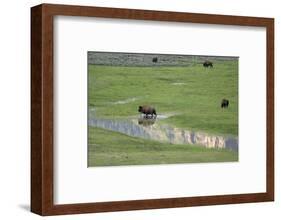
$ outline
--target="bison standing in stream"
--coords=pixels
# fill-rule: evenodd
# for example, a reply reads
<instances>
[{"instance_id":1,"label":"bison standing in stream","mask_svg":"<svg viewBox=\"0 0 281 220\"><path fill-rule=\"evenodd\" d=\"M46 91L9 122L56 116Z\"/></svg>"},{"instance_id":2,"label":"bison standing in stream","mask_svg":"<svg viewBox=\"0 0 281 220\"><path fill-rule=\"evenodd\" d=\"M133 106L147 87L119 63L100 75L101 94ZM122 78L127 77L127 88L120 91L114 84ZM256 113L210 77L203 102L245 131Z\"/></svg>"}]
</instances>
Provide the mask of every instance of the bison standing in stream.
<instances>
[{"instance_id":1,"label":"bison standing in stream","mask_svg":"<svg viewBox=\"0 0 281 220\"><path fill-rule=\"evenodd\" d=\"M213 67L213 63L209 61L205 61L203 64L204 67L206 68L211 67L212 68Z\"/></svg>"},{"instance_id":2,"label":"bison standing in stream","mask_svg":"<svg viewBox=\"0 0 281 220\"><path fill-rule=\"evenodd\" d=\"M145 114L145 118L156 118L157 116L155 108L154 108L150 106L139 106L138 112L143 113L141 114Z\"/></svg>"}]
</instances>

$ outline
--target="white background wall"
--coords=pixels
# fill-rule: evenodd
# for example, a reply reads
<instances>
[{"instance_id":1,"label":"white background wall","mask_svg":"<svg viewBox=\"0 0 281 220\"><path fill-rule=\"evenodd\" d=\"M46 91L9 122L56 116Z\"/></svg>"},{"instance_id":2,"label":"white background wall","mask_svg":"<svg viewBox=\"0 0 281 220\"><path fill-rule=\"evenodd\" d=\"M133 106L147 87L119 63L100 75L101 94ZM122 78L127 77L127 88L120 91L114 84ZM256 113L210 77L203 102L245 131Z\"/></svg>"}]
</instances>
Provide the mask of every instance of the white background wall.
<instances>
[{"instance_id":1,"label":"white background wall","mask_svg":"<svg viewBox=\"0 0 281 220\"><path fill-rule=\"evenodd\" d=\"M24 1L9 0L1 2L0 11L0 96L1 103L0 126L1 133L0 138L0 167L1 171L0 188L0 215L1 219L39 219L40 217L29 212L30 182L30 87L30 7L42 3L42 1L36 0ZM275 203L264 203L212 206L155 210L122 212L78 215L82 219L135 219L198 219L236 219L278 219L281 210L280 171L281 163L279 159L281 138L278 134L280 130L280 116L277 112L280 111L280 104L277 100L281 91L281 81L278 75L281 64L278 60L281 44L278 40L281 27L281 18L279 1L273 0L258 0L254 1L246 0L168 0L164 1L158 0L87 0L83 1L73 0L63 0L59 1L44 1L50 3L78 4L98 6L120 7L146 9L226 14L267 17L275 17L276 43L275 49L276 55L275 75L276 82L275 87L276 95L275 102L276 110L276 199ZM77 215L67 216L47 217L51 219L77 219Z\"/></svg>"}]
</instances>

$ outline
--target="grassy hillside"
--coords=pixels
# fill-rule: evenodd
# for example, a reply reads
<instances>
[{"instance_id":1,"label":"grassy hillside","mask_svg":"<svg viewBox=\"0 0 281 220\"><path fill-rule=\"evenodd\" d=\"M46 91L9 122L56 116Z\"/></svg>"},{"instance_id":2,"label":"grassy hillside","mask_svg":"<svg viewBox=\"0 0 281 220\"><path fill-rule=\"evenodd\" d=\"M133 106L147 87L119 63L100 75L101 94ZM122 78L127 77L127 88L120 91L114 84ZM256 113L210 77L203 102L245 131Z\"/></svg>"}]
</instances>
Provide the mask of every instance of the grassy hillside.
<instances>
[{"instance_id":1,"label":"grassy hillside","mask_svg":"<svg viewBox=\"0 0 281 220\"><path fill-rule=\"evenodd\" d=\"M104 166L127 165L159 164L193 163L204 162L213 162L238 161L238 154L239 153L222 149L208 149L199 146L179 145L165 143L165 144L155 141L147 140L138 138L130 137L126 135L98 128L89 127L89 155L88 166Z\"/></svg>"}]
</instances>

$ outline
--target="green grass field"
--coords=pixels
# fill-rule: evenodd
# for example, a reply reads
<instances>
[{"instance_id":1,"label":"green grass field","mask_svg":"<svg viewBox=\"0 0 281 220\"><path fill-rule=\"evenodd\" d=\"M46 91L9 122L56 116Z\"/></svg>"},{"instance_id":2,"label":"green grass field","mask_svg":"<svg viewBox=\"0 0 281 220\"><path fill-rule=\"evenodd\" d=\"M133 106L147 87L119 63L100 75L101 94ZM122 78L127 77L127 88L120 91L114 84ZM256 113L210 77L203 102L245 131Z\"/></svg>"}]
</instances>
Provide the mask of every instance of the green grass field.
<instances>
[{"instance_id":1,"label":"green grass field","mask_svg":"<svg viewBox=\"0 0 281 220\"><path fill-rule=\"evenodd\" d=\"M139 105L150 105L155 107L158 114L176 114L160 122L187 129L205 131L209 133L221 134L238 135L238 61L217 61L212 69L203 68L201 64L188 67L133 67L101 66L89 65L89 106L96 108L98 117L107 118L127 118L138 114L137 110ZM223 98L229 99L230 103L229 108L224 110L220 109L220 103ZM123 104L113 104L116 102L134 98L137 100ZM176 83L184 83L179 85Z\"/></svg>"},{"instance_id":2,"label":"green grass field","mask_svg":"<svg viewBox=\"0 0 281 220\"><path fill-rule=\"evenodd\" d=\"M164 143L126 136L126 135L98 128L94 128L90 127L89 132L89 155L88 166L105 166L128 165L158 164L194 163L213 162L229 162L238 160L238 153L222 149L208 149L203 147L191 145L179 145Z\"/></svg>"},{"instance_id":3,"label":"green grass field","mask_svg":"<svg viewBox=\"0 0 281 220\"><path fill-rule=\"evenodd\" d=\"M152 67L133 67L117 66L89 65L88 92L89 109L95 108L95 117L107 119L126 119L138 117L138 105L150 105L156 108L157 114L173 116L155 122L187 130L202 131L211 134L233 136L238 136L238 59L228 61L216 61L213 68L204 68L201 63L183 67L168 67L164 66ZM115 132L89 127L89 166L133 165L142 164L180 163L199 162L211 162L238 161L238 153L225 150L211 149L195 146L168 144L128 136ZM223 98L229 99L230 103L228 109L221 109L220 105Z\"/></svg>"}]
</instances>

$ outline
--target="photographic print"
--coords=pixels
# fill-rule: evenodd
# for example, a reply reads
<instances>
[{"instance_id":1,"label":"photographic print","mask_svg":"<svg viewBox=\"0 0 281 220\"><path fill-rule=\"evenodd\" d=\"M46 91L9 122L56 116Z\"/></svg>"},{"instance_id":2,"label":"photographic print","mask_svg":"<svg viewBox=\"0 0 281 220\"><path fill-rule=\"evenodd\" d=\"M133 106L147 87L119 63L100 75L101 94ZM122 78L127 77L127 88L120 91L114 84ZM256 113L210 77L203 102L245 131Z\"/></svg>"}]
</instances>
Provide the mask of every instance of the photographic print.
<instances>
[{"instance_id":1,"label":"photographic print","mask_svg":"<svg viewBox=\"0 0 281 220\"><path fill-rule=\"evenodd\" d=\"M238 73L239 58L230 56L186 55L102 52L88 51L88 167L107 166L164 164L217 162L233 162L238 161Z\"/></svg>"}]
</instances>

